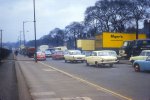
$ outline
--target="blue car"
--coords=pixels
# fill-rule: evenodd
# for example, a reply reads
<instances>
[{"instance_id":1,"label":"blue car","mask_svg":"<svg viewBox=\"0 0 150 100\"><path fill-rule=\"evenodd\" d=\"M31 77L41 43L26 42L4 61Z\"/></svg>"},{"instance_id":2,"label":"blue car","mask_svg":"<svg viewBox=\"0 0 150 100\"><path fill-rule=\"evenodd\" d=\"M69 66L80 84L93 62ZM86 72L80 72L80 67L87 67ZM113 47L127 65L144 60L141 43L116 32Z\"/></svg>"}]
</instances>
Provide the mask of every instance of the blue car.
<instances>
[{"instance_id":1,"label":"blue car","mask_svg":"<svg viewBox=\"0 0 150 100\"><path fill-rule=\"evenodd\" d=\"M150 56L148 56L146 60L136 60L133 64L133 66L136 72L145 71L150 71Z\"/></svg>"}]
</instances>

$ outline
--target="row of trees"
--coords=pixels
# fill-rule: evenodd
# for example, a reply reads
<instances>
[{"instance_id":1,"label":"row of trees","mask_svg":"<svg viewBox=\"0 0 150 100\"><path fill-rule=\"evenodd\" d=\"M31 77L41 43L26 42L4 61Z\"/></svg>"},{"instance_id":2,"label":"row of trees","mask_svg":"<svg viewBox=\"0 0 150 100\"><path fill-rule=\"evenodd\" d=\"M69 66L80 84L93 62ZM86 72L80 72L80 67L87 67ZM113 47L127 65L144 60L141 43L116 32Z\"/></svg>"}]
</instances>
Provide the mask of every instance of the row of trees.
<instances>
[{"instance_id":1,"label":"row of trees","mask_svg":"<svg viewBox=\"0 0 150 100\"><path fill-rule=\"evenodd\" d=\"M50 31L49 34L44 36L40 38L37 42L38 45L45 44L47 44L51 46L59 46L65 44L63 43L67 43L69 48L76 48L76 39L81 39L92 38L97 34L101 33L105 31L110 32L133 32L137 34L137 39L138 37L138 35L139 23L146 19L150 17L150 1L148 0L100 0L96 2L94 6L91 6L86 9L85 13L85 17L83 22L73 22L69 25L65 27L65 29L56 28ZM29 41L27 45L34 46L34 41Z\"/></svg>"}]
</instances>

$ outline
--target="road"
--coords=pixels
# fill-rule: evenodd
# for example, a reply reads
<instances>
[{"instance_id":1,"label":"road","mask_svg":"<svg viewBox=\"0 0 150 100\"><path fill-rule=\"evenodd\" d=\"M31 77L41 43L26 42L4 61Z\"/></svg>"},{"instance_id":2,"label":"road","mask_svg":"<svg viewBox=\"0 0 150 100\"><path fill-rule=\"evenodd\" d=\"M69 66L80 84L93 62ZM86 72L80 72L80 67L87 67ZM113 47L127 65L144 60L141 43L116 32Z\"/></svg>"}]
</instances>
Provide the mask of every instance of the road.
<instances>
[{"instance_id":1,"label":"road","mask_svg":"<svg viewBox=\"0 0 150 100\"><path fill-rule=\"evenodd\" d=\"M150 98L150 73L148 72L143 72L139 73L135 72L131 65L127 64L115 64L113 68L99 68L92 66L88 67L84 64L86 63L65 63L64 60L55 60L47 59L47 61L43 63L45 63L59 69L72 74L76 76L89 81L98 85L114 91L125 96L133 98L133 100L149 100Z\"/></svg>"},{"instance_id":2,"label":"road","mask_svg":"<svg viewBox=\"0 0 150 100\"><path fill-rule=\"evenodd\" d=\"M23 60L19 60L21 59L20 57L18 61L20 64L21 68L28 83L30 90L31 94L34 98L38 98L39 94L37 91L52 91L50 92L40 92L40 94L46 95L46 96L50 95L55 98L59 96L54 95L55 93L54 91L58 91L56 93L58 93L61 98L62 94L68 97L69 94L73 96L78 96L80 93L80 95L84 96L90 94L91 98L98 97L96 98L91 100L99 100L101 99L97 99L101 96L104 98L100 100L130 100L128 99L131 98L134 100L149 100L150 98L150 73L148 72L143 72L139 73L135 72L134 71L131 65L127 64L116 64L111 68L98 68L94 66L86 66L85 63L65 63L64 60L53 60L49 58L45 61L40 61L37 63L33 63L33 59ZM64 87L68 88L67 84L71 84L69 86L70 90L65 90ZM68 80L66 76L64 77L63 78L64 74L69 76L71 79ZM80 82L75 82L73 81L77 80L81 82L80 84L76 85L76 84ZM91 87L88 87L82 84L87 84ZM64 85L63 90L60 85ZM57 85L57 90L53 87L56 87ZM42 100L46 100L44 99L39 99ZM75 93L73 94L75 95L71 94L71 93ZM96 90L101 90L99 91ZM86 93L84 94L81 93Z\"/></svg>"}]
</instances>

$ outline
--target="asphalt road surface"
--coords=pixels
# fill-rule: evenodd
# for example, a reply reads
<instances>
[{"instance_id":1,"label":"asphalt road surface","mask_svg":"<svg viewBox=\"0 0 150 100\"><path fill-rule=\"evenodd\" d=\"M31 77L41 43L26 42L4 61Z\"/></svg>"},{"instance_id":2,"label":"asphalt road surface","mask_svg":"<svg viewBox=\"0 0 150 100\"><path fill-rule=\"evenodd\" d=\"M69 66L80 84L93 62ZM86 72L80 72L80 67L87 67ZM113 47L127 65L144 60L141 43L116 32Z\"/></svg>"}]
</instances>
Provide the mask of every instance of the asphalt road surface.
<instances>
[{"instance_id":1,"label":"asphalt road surface","mask_svg":"<svg viewBox=\"0 0 150 100\"><path fill-rule=\"evenodd\" d=\"M56 68L62 70L66 72L74 75L81 78L98 85L107 89L111 90L115 92L131 98L134 100L150 100L150 72L141 72L139 73L134 71L134 70L132 67L132 65L126 64L116 64L112 67L114 68L98 68L94 66L87 67L85 63L65 63L64 60L51 60L51 58L48 58L47 61L43 61L42 63L44 63Z\"/></svg>"},{"instance_id":2,"label":"asphalt road surface","mask_svg":"<svg viewBox=\"0 0 150 100\"><path fill-rule=\"evenodd\" d=\"M61 99L56 97L66 96L67 97L69 95L73 97L74 96L79 96L77 95L85 96L81 93L83 93L92 97L97 97L93 100L99 100L99 96L104 98L100 100L130 100L127 98L131 98L134 100L150 100L150 72L142 72L138 73L134 71L134 70L130 64L114 64L113 68L107 67L100 68L93 66L88 66L87 67L85 63L67 63L66 64L64 60L53 60L49 58L48 57L46 61L40 61L36 64L33 59L31 59L19 55L18 58L17 62L21 66L20 68L22 71L28 86L30 94L31 94L33 99L38 100L48 100L45 98L56 98L54 99L47 99L50 100L71 100L73 99ZM11 58L6 60L1 64L0 69L0 100L18 100L18 94L17 83L16 74L14 66L14 62ZM87 99L83 99L76 97L78 98L72 100L91 100L91 99L84 97ZM105 93L104 91L98 91L99 89L103 90L101 88L105 89ZM90 86L97 87L97 90L92 88ZM88 86L82 83L85 83L89 85L89 86ZM65 89L69 87L69 90ZM42 92L44 91L49 91L47 92ZM112 92L113 94L112 96L111 94ZM67 74L69 77L66 76ZM60 86L63 85L63 87ZM124 99L121 98L126 98Z\"/></svg>"}]
</instances>

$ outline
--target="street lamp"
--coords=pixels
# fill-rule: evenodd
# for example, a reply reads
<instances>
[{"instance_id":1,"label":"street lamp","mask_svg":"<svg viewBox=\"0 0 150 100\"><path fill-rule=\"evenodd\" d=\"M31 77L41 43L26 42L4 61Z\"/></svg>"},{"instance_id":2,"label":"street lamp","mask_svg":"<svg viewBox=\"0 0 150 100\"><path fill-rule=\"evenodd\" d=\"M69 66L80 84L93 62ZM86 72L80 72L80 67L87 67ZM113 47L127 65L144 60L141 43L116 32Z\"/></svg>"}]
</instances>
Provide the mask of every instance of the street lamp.
<instances>
[{"instance_id":1,"label":"street lamp","mask_svg":"<svg viewBox=\"0 0 150 100\"><path fill-rule=\"evenodd\" d=\"M25 23L30 22L34 22L32 21L23 21L23 32L24 44L25 47L25 28L24 30L25 26L24 28Z\"/></svg>"},{"instance_id":2,"label":"street lamp","mask_svg":"<svg viewBox=\"0 0 150 100\"><path fill-rule=\"evenodd\" d=\"M1 61L2 53L2 31L4 30L0 30L1 34L1 44L0 55L1 56L0 59Z\"/></svg>"},{"instance_id":3,"label":"street lamp","mask_svg":"<svg viewBox=\"0 0 150 100\"><path fill-rule=\"evenodd\" d=\"M20 38L19 36L20 40L20 50L22 45L22 40L21 35L22 31L20 31L20 36L19 34Z\"/></svg>"},{"instance_id":4,"label":"street lamp","mask_svg":"<svg viewBox=\"0 0 150 100\"><path fill-rule=\"evenodd\" d=\"M36 37L36 22L35 9L35 0L33 0L33 4L34 16L34 28L35 40L35 62L37 62L37 56L36 52L37 50Z\"/></svg>"},{"instance_id":5,"label":"street lamp","mask_svg":"<svg viewBox=\"0 0 150 100\"><path fill-rule=\"evenodd\" d=\"M2 47L2 31L4 30L0 30L1 34L1 49Z\"/></svg>"}]
</instances>

